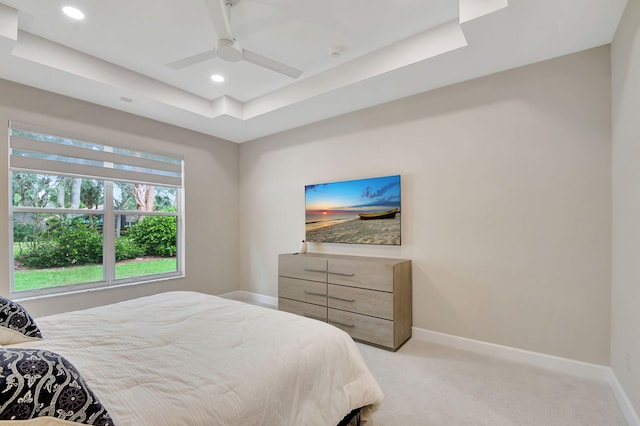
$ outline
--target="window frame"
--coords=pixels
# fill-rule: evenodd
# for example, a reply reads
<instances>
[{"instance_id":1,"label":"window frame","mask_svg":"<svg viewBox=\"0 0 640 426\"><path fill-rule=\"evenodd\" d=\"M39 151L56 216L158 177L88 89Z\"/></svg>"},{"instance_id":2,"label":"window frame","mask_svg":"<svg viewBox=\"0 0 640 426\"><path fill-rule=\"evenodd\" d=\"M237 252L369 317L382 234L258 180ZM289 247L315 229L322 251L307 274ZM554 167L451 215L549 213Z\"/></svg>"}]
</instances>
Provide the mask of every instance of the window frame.
<instances>
[{"instance_id":1,"label":"window frame","mask_svg":"<svg viewBox=\"0 0 640 426\"><path fill-rule=\"evenodd\" d=\"M102 146L108 150L118 150L143 156L160 157L178 161L180 165L180 185L167 185L166 181L151 182L147 179L143 182L132 182L128 171L123 172L123 179L86 174L62 173L58 170L47 170L41 167L33 169L9 166L8 174L9 194L9 246L10 264L9 290L12 297L17 297L21 299L110 288L148 283L185 277L185 244L184 219L185 215L184 200L184 160L181 155L142 151L138 149L119 147L98 142L87 142L90 138L79 138L63 136L64 132L50 130L28 124L9 122L9 159L11 163L12 149L11 141L13 129L33 131L43 135L66 139L79 140L85 143ZM103 248L103 279L95 282L70 284L20 291L15 291L14 213L32 213L68 215L73 214L80 214L84 215L93 213L103 216L103 230L102 234ZM116 235L115 228L117 215L156 216L170 216L176 218L176 270L168 272L116 279ZM13 173L27 173L98 180L103 182L103 209L81 209L53 207L25 207L13 205ZM175 212L128 210L116 210L114 200L114 186L117 181L129 183L141 183L176 189ZM111 163L110 173L116 170ZM103 167L108 168L109 163L105 161Z\"/></svg>"}]
</instances>

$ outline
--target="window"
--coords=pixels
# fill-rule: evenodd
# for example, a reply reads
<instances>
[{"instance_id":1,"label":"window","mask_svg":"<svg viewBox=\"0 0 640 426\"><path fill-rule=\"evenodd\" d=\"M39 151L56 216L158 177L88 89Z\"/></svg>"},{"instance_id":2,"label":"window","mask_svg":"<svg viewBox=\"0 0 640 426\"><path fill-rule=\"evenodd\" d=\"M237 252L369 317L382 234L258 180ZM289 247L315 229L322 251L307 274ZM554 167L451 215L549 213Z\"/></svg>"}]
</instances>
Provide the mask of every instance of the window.
<instances>
[{"instance_id":1,"label":"window","mask_svg":"<svg viewBox=\"0 0 640 426\"><path fill-rule=\"evenodd\" d=\"M13 263L11 292L27 296L106 286L141 282L183 275L182 235L183 213L183 160L177 157L133 151L56 135L27 124L11 122L9 132L11 198L9 203L12 228L11 241Z\"/></svg>"}]
</instances>

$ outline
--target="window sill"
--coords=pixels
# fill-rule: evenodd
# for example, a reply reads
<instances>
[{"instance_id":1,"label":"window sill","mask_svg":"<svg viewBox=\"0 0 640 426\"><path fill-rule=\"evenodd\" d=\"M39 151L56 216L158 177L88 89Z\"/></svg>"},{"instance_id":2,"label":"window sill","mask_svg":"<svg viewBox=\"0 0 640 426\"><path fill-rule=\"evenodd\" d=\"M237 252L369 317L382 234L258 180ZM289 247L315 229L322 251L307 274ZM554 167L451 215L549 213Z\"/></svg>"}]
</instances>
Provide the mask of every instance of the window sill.
<instances>
[{"instance_id":1,"label":"window sill","mask_svg":"<svg viewBox=\"0 0 640 426\"><path fill-rule=\"evenodd\" d=\"M52 292L37 294L26 295L21 297L19 292L11 295L12 299L13 300L19 303L27 301L39 300L64 296L109 290L142 285L147 285L172 280L180 279L185 277L185 273L177 273L173 275L153 278L131 282L125 282L116 284L91 287L85 287L81 289L70 289L66 291Z\"/></svg>"}]
</instances>

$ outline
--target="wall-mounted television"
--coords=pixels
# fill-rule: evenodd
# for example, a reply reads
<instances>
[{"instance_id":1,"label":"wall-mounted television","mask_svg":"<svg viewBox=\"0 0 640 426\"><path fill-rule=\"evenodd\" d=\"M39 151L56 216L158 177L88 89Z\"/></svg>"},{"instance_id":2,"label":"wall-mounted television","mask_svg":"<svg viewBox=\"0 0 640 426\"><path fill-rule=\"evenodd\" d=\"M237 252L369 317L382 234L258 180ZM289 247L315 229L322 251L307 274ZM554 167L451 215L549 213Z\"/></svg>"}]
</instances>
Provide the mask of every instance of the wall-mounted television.
<instances>
[{"instance_id":1,"label":"wall-mounted television","mask_svg":"<svg viewBox=\"0 0 640 426\"><path fill-rule=\"evenodd\" d=\"M309 185L305 185L305 239L310 242L329 243L396 245L401 245L401 188L400 175L388 176Z\"/></svg>"}]
</instances>

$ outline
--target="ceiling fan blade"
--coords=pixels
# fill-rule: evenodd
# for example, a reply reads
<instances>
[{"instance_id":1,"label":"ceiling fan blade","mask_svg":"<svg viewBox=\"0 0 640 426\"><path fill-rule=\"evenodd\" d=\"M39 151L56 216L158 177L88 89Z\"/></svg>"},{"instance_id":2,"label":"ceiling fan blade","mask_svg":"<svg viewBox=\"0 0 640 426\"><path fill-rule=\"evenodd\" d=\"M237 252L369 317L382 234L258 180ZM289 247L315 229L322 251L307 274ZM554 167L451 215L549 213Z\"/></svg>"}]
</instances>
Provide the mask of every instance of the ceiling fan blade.
<instances>
[{"instance_id":1,"label":"ceiling fan blade","mask_svg":"<svg viewBox=\"0 0 640 426\"><path fill-rule=\"evenodd\" d=\"M234 4L230 0L204 0L207 7L208 8L212 23L219 39L223 39L234 40L234 39L230 24L227 7L229 7Z\"/></svg>"},{"instance_id":2,"label":"ceiling fan blade","mask_svg":"<svg viewBox=\"0 0 640 426\"><path fill-rule=\"evenodd\" d=\"M272 59L253 52L243 48L243 59L246 61L254 64L288 76L297 79L302 73L302 71Z\"/></svg>"},{"instance_id":3,"label":"ceiling fan blade","mask_svg":"<svg viewBox=\"0 0 640 426\"><path fill-rule=\"evenodd\" d=\"M184 58L180 60L167 64L168 67L176 70L184 68L213 58L217 56L215 51L211 50L213 51L208 51Z\"/></svg>"}]
</instances>

